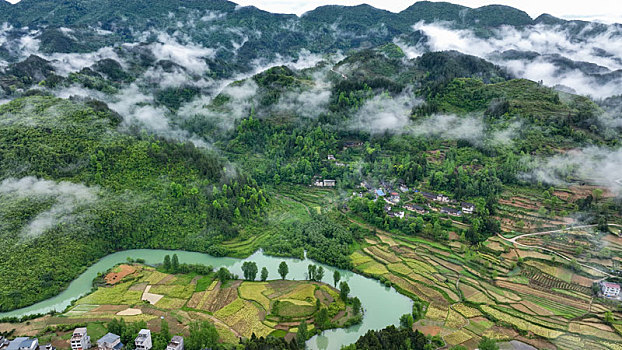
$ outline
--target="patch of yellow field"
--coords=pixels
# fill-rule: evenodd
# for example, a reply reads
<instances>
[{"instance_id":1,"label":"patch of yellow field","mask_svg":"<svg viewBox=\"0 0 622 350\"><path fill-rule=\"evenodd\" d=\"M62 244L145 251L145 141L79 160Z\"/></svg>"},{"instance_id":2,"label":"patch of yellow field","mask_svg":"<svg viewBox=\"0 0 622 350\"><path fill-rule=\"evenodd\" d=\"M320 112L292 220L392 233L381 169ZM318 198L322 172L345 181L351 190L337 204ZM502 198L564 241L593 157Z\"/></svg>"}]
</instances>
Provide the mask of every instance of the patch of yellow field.
<instances>
[{"instance_id":1,"label":"patch of yellow field","mask_svg":"<svg viewBox=\"0 0 622 350\"><path fill-rule=\"evenodd\" d=\"M379 263L375 261L370 261L368 262L357 266L357 269L367 274L374 275L383 275L387 273L388 273L388 271L385 266L385 265Z\"/></svg>"},{"instance_id":2,"label":"patch of yellow field","mask_svg":"<svg viewBox=\"0 0 622 350\"><path fill-rule=\"evenodd\" d=\"M358 251L356 251L350 255L350 259L354 266L357 266L363 264L372 260L372 258L367 255L362 253Z\"/></svg>"},{"instance_id":3,"label":"patch of yellow field","mask_svg":"<svg viewBox=\"0 0 622 350\"><path fill-rule=\"evenodd\" d=\"M259 303L266 311L270 311L270 300L263 293L267 290L266 285L267 287L267 282L243 282L238 289L240 297L244 299L253 300Z\"/></svg>"}]
</instances>

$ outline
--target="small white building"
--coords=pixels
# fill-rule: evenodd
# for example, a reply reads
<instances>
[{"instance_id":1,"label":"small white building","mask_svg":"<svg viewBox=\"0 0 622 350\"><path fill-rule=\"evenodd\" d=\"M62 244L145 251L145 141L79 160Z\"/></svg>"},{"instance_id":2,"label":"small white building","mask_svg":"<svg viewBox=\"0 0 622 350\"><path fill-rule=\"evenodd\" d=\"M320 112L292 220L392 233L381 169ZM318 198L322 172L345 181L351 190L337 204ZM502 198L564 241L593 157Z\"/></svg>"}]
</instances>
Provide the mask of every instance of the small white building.
<instances>
[{"instance_id":1,"label":"small white building","mask_svg":"<svg viewBox=\"0 0 622 350\"><path fill-rule=\"evenodd\" d=\"M616 297L620 295L621 288L619 284L603 281L600 283L602 294L606 297Z\"/></svg>"},{"instance_id":2,"label":"small white building","mask_svg":"<svg viewBox=\"0 0 622 350\"><path fill-rule=\"evenodd\" d=\"M473 213L475 208L474 204L466 202L462 202L461 204L462 210L463 213L467 214L471 214Z\"/></svg>"},{"instance_id":3,"label":"small white building","mask_svg":"<svg viewBox=\"0 0 622 350\"><path fill-rule=\"evenodd\" d=\"M70 341L71 348L74 350L83 350L90 349L91 343L90 337L87 333L87 328L76 328L74 331Z\"/></svg>"},{"instance_id":4,"label":"small white building","mask_svg":"<svg viewBox=\"0 0 622 350\"><path fill-rule=\"evenodd\" d=\"M35 350L39 348L38 339L36 338L20 337L13 339L6 348L6 350Z\"/></svg>"},{"instance_id":5,"label":"small white building","mask_svg":"<svg viewBox=\"0 0 622 350\"><path fill-rule=\"evenodd\" d=\"M112 333L108 333L105 335L97 341L98 350L119 350L123 348L123 343L121 343L120 336Z\"/></svg>"},{"instance_id":6,"label":"small white building","mask_svg":"<svg viewBox=\"0 0 622 350\"><path fill-rule=\"evenodd\" d=\"M152 343L151 334L150 330L146 329L141 329L138 334L138 335L135 340L135 349L138 350L150 350L152 347Z\"/></svg>"},{"instance_id":7,"label":"small white building","mask_svg":"<svg viewBox=\"0 0 622 350\"><path fill-rule=\"evenodd\" d=\"M173 336L171 340L167 346L166 350L184 350L184 341L183 337L179 336Z\"/></svg>"}]
</instances>

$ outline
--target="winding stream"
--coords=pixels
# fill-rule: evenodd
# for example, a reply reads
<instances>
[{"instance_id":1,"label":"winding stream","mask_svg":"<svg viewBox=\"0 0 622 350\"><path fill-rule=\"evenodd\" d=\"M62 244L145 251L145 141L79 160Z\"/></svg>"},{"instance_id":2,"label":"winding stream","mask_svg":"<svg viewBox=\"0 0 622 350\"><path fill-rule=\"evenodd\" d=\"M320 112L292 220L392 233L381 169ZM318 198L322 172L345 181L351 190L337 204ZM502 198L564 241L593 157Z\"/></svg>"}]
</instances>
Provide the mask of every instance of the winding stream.
<instances>
[{"instance_id":1,"label":"winding stream","mask_svg":"<svg viewBox=\"0 0 622 350\"><path fill-rule=\"evenodd\" d=\"M312 263L323 266L326 271L323 282L333 285L332 276L334 271L339 269L343 281L347 281L350 287L352 296L356 296L360 299L365 312L363 323L344 329L338 329L326 331L310 339L307 343L307 347L311 349L339 349L341 345L353 343L370 329L380 329L392 324L398 324L400 315L410 312L412 308L412 300L398 293L395 289L386 287L378 281L344 270L317 263L311 260L303 260L268 256L259 251L244 260L225 257L220 258L196 252L161 250L139 249L119 252L106 256L91 266L68 286L68 288L56 296L28 307L0 314L0 318L14 316L18 317L29 314L46 313L53 310L62 311L74 300L90 292L93 280L99 272L104 272L119 263L126 262L128 258L139 259L144 259L147 264L156 264L162 262L165 255L177 254L181 263L190 263L210 265L217 269L221 267L226 267L235 274L242 276L241 266L243 261L255 261L260 269L265 266L269 272L269 279L278 278L277 270L280 261L286 261L289 266L289 273L286 279L304 280L308 265Z\"/></svg>"}]
</instances>

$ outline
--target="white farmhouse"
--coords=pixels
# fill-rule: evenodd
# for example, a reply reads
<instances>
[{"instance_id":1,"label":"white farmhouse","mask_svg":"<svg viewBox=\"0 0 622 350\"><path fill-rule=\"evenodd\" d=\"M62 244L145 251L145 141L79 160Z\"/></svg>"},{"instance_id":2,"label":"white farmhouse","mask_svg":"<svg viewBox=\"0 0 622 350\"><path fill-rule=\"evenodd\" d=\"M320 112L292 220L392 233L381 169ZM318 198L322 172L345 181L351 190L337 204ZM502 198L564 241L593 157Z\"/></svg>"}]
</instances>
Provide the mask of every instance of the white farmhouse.
<instances>
[{"instance_id":1,"label":"white farmhouse","mask_svg":"<svg viewBox=\"0 0 622 350\"><path fill-rule=\"evenodd\" d=\"M152 343L151 334L150 330L146 329L141 329L138 334L138 335L135 340L135 349L138 350L150 350L152 347Z\"/></svg>"},{"instance_id":2,"label":"white farmhouse","mask_svg":"<svg viewBox=\"0 0 622 350\"><path fill-rule=\"evenodd\" d=\"M85 350L91 348L91 342L90 337L87 333L87 328L76 328L73 333L70 342L72 350Z\"/></svg>"},{"instance_id":3,"label":"white farmhouse","mask_svg":"<svg viewBox=\"0 0 622 350\"><path fill-rule=\"evenodd\" d=\"M616 297L620 295L620 292L621 288L619 284L604 281L600 283L602 292L605 297Z\"/></svg>"},{"instance_id":4,"label":"white farmhouse","mask_svg":"<svg viewBox=\"0 0 622 350\"><path fill-rule=\"evenodd\" d=\"M179 336L173 336L171 340L167 346L166 350L184 350L184 341L183 337Z\"/></svg>"}]
</instances>

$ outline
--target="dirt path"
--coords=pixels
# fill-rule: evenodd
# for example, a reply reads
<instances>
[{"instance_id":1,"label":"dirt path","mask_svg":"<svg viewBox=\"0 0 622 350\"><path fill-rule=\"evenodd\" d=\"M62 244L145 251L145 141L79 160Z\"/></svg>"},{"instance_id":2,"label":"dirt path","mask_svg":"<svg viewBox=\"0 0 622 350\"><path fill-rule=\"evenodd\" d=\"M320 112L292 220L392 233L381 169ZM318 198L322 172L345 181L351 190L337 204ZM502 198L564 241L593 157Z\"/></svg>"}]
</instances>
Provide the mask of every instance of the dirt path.
<instances>
[{"instance_id":1,"label":"dirt path","mask_svg":"<svg viewBox=\"0 0 622 350\"><path fill-rule=\"evenodd\" d=\"M519 235L509 239L504 237L500 234L497 234L498 237L506 241L516 245L528 248L534 248L549 252L559 256L568 261L574 260L554 250L540 246L536 246L528 245L517 242L518 239L533 236L544 235L568 230L577 229L596 227L598 225L583 225L581 226L576 226L564 229L553 230ZM589 265L577 262L580 266L596 271L605 275L605 277L596 281L600 281L612 276L607 272ZM608 224L608 226L617 227L622 227L622 225L614 224Z\"/></svg>"}]
</instances>

